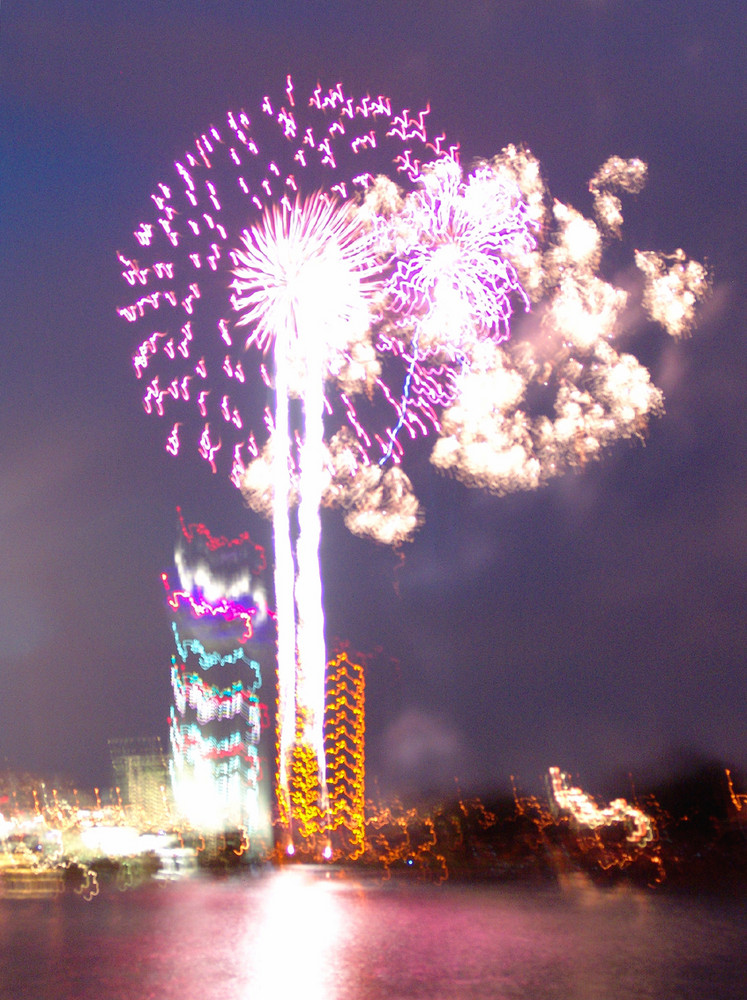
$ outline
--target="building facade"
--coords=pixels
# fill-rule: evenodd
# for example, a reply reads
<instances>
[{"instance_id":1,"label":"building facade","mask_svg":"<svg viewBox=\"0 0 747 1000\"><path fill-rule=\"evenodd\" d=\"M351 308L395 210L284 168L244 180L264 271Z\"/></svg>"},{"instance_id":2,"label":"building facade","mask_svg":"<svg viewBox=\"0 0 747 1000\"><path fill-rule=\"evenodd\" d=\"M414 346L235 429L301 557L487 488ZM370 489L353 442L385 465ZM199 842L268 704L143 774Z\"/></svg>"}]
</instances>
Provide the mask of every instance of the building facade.
<instances>
[{"instance_id":1,"label":"building facade","mask_svg":"<svg viewBox=\"0 0 747 1000\"><path fill-rule=\"evenodd\" d=\"M252 853L260 853L272 847L271 775L265 743L271 744L266 699L274 696L274 627L267 608L262 579L265 566L264 553L246 533L234 539L213 536L203 524L187 524L179 511L180 533L175 552L176 585L163 573L175 650L171 665L172 705L170 713L170 774L176 813L184 823L205 834L241 830L247 835Z\"/></svg>"},{"instance_id":2,"label":"building facade","mask_svg":"<svg viewBox=\"0 0 747 1000\"><path fill-rule=\"evenodd\" d=\"M363 664L352 661L345 651L340 651L327 665L324 732L330 844L333 856L353 860L362 855L365 844L365 682Z\"/></svg>"},{"instance_id":3,"label":"building facade","mask_svg":"<svg viewBox=\"0 0 747 1000\"><path fill-rule=\"evenodd\" d=\"M168 760L160 736L146 737L113 738L108 741L115 782L115 796L141 829L159 829L171 826L172 806Z\"/></svg>"},{"instance_id":4,"label":"building facade","mask_svg":"<svg viewBox=\"0 0 747 1000\"><path fill-rule=\"evenodd\" d=\"M296 855L305 860L354 860L363 854L365 843L365 682L362 662L353 662L345 651L339 651L327 664L325 680L324 741L325 770L323 784L320 780L316 754L311 746L302 742L303 720L297 718L297 736L290 759L289 782L292 822L288 823L284 816L282 795L278 793L277 804L279 835L285 853ZM275 786L280 789L278 778Z\"/></svg>"}]
</instances>

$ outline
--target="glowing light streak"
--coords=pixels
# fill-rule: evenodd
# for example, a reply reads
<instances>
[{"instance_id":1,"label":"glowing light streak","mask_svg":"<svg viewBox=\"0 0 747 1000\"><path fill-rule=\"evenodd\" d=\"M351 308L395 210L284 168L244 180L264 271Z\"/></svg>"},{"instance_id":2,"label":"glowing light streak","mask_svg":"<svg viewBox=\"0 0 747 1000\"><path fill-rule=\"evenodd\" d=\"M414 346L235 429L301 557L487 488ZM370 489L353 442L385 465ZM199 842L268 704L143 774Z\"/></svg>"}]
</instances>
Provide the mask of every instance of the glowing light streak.
<instances>
[{"instance_id":1,"label":"glowing light streak","mask_svg":"<svg viewBox=\"0 0 747 1000\"><path fill-rule=\"evenodd\" d=\"M250 765L250 774L254 774L258 781L260 768L257 748L246 740L244 732L238 730L223 738L218 738L204 735L197 724L184 724L172 729L172 738L174 746L179 755L189 760L190 758L202 761L208 761L228 757L239 758Z\"/></svg>"},{"instance_id":2,"label":"glowing light streak","mask_svg":"<svg viewBox=\"0 0 747 1000\"><path fill-rule=\"evenodd\" d=\"M629 805L625 799L615 799L605 808L599 809L593 799L577 787L568 785L569 776L556 767L550 767L549 772L551 791L558 808L570 812L579 824L592 830L615 823L623 823L627 829L626 839L633 844L644 844L650 842L655 834L651 818L636 807Z\"/></svg>"},{"instance_id":3,"label":"glowing light streak","mask_svg":"<svg viewBox=\"0 0 747 1000\"><path fill-rule=\"evenodd\" d=\"M380 808L367 820L367 839L374 857L383 864L388 877L392 865L404 862L407 866L437 882L442 882L448 878L448 870L444 856L438 850L438 840L433 816L421 813L415 808L406 809L396 800L391 806Z\"/></svg>"},{"instance_id":4,"label":"glowing light streak","mask_svg":"<svg viewBox=\"0 0 747 1000\"><path fill-rule=\"evenodd\" d=\"M184 715L188 707L195 712L198 723L202 726L215 721L230 720L240 715L248 725L247 737L252 744L258 742L260 729L260 708L256 695L243 689L243 684L239 680L228 688L222 688L212 685L206 685L199 675L183 673L174 663L171 676L174 704L178 713Z\"/></svg>"},{"instance_id":5,"label":"glowing light streak","mask_svg":"<svg viewBox=\"0 0 747 1000\"><path fill-rule=\"evenodd\" d=\"M731 771L727 768L725 772L730 801L735 812L736 817L739 821L747 819L747 794L742 794L735 792Z\"/></svg>"},{"instance_id":6,"label":"glowing light streak","mask_svg":"<svg viewBox=\"0 0 747 1000\"><path fill-rule=\"evenodd\" d=\"M266 568L266 560L264 550L262 546L253 542L248 531L244 531L237 537L230 539L225 536L214 536L206 525L200 522L188 523L184 519L181 507L176 507L182 533L189 543L196 537L201 538L208 550L213 552L223 548L231 549L246 545L252 546L259 560L257 566L252 568L251 573L262 573Z\"/></svg>"},{"instance_id":7,"label":"glowing light streak","mask_svg":"<svg viewBox=\"0 0 747 1000\"><path fill-rule=\"evenodd\" d=\"M143 400L143 406L147 413L152 412L154 402L157 413L162 416L164 413L164 397L169 396L173 399L178 399L181 393L179 384L176 379L168 386L164 389L161 389L158 382L158 376L156 376L149 385Z\"/></svg>"},{"instance_id":8,"label":"glowing light streak","mask_svg":"<svg viewBox=\"0 0 747 1000\"><path fill-rule=\"evenodd\" d=\"M182 340L177 348L179 352L185 360L189 358L189 344L193 338L191 327L191 323L188 321L182 329L181 331L184 335Z\"/></svg>"},{"instance_id":9,"label":"glowing light streak","mask_svg":"<svg viewBox=\"0 0 747 1000\"><path fill-rule=\"evenodd\" d=\"M168 581L167 574L163 573L161 577L167 596L167 602L172 609L177 610L181 603L188 605L195 617L212 616L219 616L224 618L228 621L239 620L244 623L244 633L241 641L246 641L251 638L253 633L252 620L256 612L255 608L247 609L236 602L224 599L216 602L211 602L182 590L172 590Z\"/></svg>"},{"instance_id":10,"label":"glowing light streak","mask_svg":"<svg viewBox=\"0 0 747 1000\"><path fill-rule=\"evenodd\" d=\"M176 422L173 426L165 447L168 452L174 456L178 455L180 444L178 430L180 426L179 422Z\"/></svg>"},{"instance_id":11,"label":"glowing light streak","mask_svg":"<svg viewBox=\"0 0 747 1000\"><path fill-rule=\"evenodd\" d=\"M175 306L176 302L169 293L156 291L137 300L132 306L122 307L117 310L118 314L124 318L129 322L136 322L138 318L143 318L147 306L157 310L160 298L165 298L170 304Z\"/></svg>"},{"instance_id":12,"label":"glowing light streak","mask_svg":"<svg viewBox=\"0 0 747 1000\"><path fill-rule=\"evenodd\" d=\"M143 285L147 284L149 268L144 271L141 271L136 261L132 261L126 258L119 252L117 256L120 262L124 265L125 269L121 272L123 277L130 285L134 286L137 280Z\"/></svg>"},{"instance_id":13,"label":"glowing light streak","mask_svg":"<svg viewBox=\"0 0 747 1000\"><path fill-rule=\"evenodd\" d=\"M155 354L157 350L157 340L167 335L163 333L155 332L142 344L141 344L133 358L133 363L135 370L136 377L141 379L143 371L148 367L149 360L149 356Z\"/></svg>"},{"instance_id":14,"label":"glowing light streak","mask_svg":"<svg viewBox=\"0 0 747 1000\"><path fill-rule=\"evenodd\" d=\"M214 456L220 449L222 445L220 438L216 444L211 441L209 428L209 424L206 422L200 441L198 451L201 456L210 466L213 473L217 473L217 467Z\"/></svg>"},{"instance_id":15,"label":"glowing light streak","mask_svg":"<svg viewBox=\"0 0 747 1000\"><path fill-rule=\"evenodd\" d=\"M420 176L421 160L412 158L412 153L408 148L404 153L397 156L394 161L399 171L405 173L410 181L417 181Z\"/></svg>"},{"instance_id":16,"label":"glowing light streak","mask_svg":"<svg viewBox=\"0 0 747 1000\"><path fill-rule=\"evenodd\" d=\"M341 393L341 400L344 406L350 423L355 430L359 438L363 441L366 446L370 446L370 439L365 429L358 419L356 413L355 408L352 403L344 393Z\"/></svg>"},{"instance_id":17,"label":"glowing light streak","mask_svg":"<svg viewBox=\"0 0 747 1000\"><path fill-rule=\"evenodd\" d=\"M234 454L232 467L229 476L231 483L239 490L246 472L246 467L241 457L242 443L237 443L234 448Z\"/></svg>"},{"instance_id":18,"label":"glowing light streak","mask_svg":"<svg viewBox=\"0 0 747 1000\"><path fill-rule=\"evenodd\" d=\"M181 639L176 623L172 621L172 629L174 636L176 648L182 661L186 661L190 655L195 656L201 670L207 670L217 666L221 667L242 662L246 663L254 672L255 679L252 683L252 691L258 689L262 683L260 667L257 661L247 656L245 650L241 647L237 647L229 653L223 654L215 652L209 652L201 641L197 639Z\"/></svg>"},{"instance_id":19,"label":"glowing light streak","mask_svg":"<svg viewBox=\"0 0 747 1000\"><path fill-rule=\"evenodd\" d=\"M143 223L138 230L135 231L133 235L141 246L149 246L151 242L153 233L153 225Z\"/></svg>"},{"instance_id":20,"label":"glowing light streak","mask_svg":"<svg viewBox=\"0 0 747 1000\"><path fill-rule=\"evenodd\" d=\"M220 331L222 338L228 346L232 346L232 339L229 332L228 327L228 322L224 319L220 319L218 322L218 327Z\"/></svg>"},{"instance_id":21,"label":"glowing light streak","mask_svg":"<svg viewBox=\"0 0 747 1000\"><path fill-rule=\"evenodd\" d=\"M354 860L362 855L365 847L365 686L363 666L350 660L346 652L342 651L328 663L324 728L325 753L327 764L327 783L329 806L329 835L335 847L330 846L330 855Z\"/></svg>"}]
</instances>

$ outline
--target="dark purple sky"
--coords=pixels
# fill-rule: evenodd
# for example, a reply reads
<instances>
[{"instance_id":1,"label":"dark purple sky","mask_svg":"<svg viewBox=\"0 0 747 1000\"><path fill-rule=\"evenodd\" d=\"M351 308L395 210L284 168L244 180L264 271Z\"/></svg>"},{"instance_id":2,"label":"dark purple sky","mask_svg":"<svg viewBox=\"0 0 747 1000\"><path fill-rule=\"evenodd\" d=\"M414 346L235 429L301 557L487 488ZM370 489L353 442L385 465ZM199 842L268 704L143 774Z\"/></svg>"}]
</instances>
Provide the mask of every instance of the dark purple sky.
<instances>
[{"instance_id":1,"label":"dark purple sky","mask_svg":"<svg viewBox=\"0 0 747 1000\"><path fill-rule=\"evenodd\" d=\"M288 71L301 81L390 94L398 105L420 108L429 100L439 125L462 146L463 159L494 154L509 142L524 143L541 159L552 194L589 214L588 178L609 155L638 156L650 163L648 188L626 207L625 246L670 251L679 246L712 268L716 284L695 338L678 344L645 328L632 344L666 394L667 414L654 423L645 446L622 444L581 475L569 474L539 492L498 499L443 479L422 459L409 467L428 520L400 564L394 553L350 536L334 514L325 521L324 558L328 632L367 652L381 647L368 672L368 771L385 787L498 787L513 773L524 788L537 788L548 765L559 764L591 790L625 773L642 778L686 750L719 757L747 770L745 651L745 356L744 7L736 0L713 6L692 0L637 3L596 0L378 0L371 2L48 0L43 4L4 0L0 14L0 428L0 763L67 774L83 784L109 783L107 736L167 734L171 640L159 576L173 561L176 504L220 534L248 530L269 548L269 527L243 510L238 493L195 460L163 453L163 426L143 416L130 359L136 344L114 310L124 299L114 251L127 248L151 193L192 139L227 108L282 89Z\"/></svg>"}]
</instances>

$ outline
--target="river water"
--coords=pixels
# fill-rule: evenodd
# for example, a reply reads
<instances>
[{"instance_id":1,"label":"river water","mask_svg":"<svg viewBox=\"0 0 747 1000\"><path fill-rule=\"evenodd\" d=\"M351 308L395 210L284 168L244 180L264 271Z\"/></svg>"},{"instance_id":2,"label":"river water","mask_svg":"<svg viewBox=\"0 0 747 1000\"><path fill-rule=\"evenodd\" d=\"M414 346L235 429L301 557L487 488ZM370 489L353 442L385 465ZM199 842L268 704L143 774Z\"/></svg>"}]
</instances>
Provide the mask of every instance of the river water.
<instances>
[{"instance_id":1,"label":"river water","mask_svg":"<svg viewBox=\"0 0 747 1000\"><path fill-rule=\"evenodd\" d=\"M71 894L47 899L0 900L0 1000L321 1000L484 1000L743 1000L747 995L747 901L743 898L690 897L628 888L599 889L580 879L557 885L427 884L339 875L335 871L294 868L239 878L197 877L169 884L150 883L124 892L108 886L90 904Z\"/></svg>"}]
</instances>

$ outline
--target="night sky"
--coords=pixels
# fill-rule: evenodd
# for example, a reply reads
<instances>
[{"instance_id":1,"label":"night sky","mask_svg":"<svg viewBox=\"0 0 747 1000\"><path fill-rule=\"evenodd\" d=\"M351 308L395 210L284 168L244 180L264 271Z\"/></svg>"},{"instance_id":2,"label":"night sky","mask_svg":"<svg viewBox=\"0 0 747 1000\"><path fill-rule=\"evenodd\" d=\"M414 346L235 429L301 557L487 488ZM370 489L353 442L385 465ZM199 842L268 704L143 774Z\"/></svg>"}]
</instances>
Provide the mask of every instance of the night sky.
<instances>
[{"instance_id":1,"label":"night sky","mask_svg":"<svg viewBox=\"0 0 747 1000\"><path fill-rule=\"evenodd\" d=\"M177 505L221 535L248 531L271 552L270 526L246 510L232 486L190 455L173 459L163 451L164 425L144 415L130 359L138 343L115 312L127 299L115 252L128 249L154 188L197 134L231 108L281 90L290 71L300 93L317 82L390 95L400 107L432 106L434 122L461 145L463 163L522 142L539 157L552 194L590 215L589 178L609 155L638 156L650 164L644 193L627 200L618 267L629 268L633 248L684 252L710 266L715 282L694 338L676 343L642 321L622 343L646 363L666 397L666 415L653 423L645 443L622 443L582 472L562 476L538 492L497 498L440 477L417 450L406 467L426 512L425 526L399 554L349 535L335 512L325 515L323 557L328 640L343 639L367 654L368 774L384 790L484 790L506 786L512 774L524 789L537 790L549 764L569 770L585 788L629 794L629 772L638 782L696 757L714 757L747 771L747 686L745 670L745 300L745 14L742 2L574 0L379 0L375 2L138 0L4 0L0 15L0 765L68 776L83 785L109 785L108 736L167 735L172 642L159 574L173 565Z\"/></svg>"}]
</instances>

